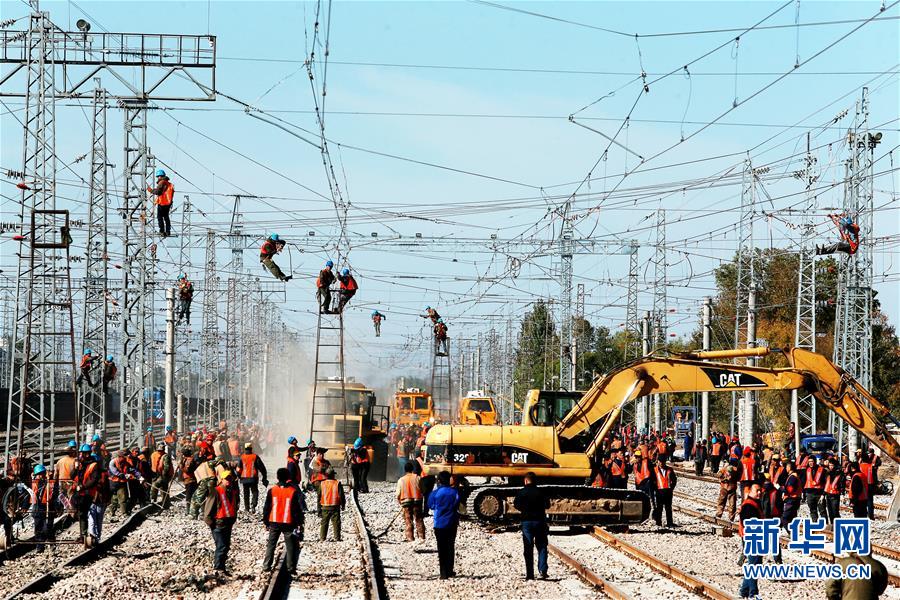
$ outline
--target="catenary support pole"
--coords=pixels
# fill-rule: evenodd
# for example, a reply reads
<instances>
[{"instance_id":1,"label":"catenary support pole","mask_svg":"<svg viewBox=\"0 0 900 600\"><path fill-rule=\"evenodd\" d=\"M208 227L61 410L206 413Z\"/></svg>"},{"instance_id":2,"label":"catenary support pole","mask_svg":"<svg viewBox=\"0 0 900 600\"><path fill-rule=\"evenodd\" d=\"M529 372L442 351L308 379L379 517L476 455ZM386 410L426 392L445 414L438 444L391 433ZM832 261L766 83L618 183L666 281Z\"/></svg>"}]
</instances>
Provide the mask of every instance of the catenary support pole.
<instances>
[{"instance_id":1,"label":"catenary support pole","mask_svg":"<svg viewBox=\"0 0 900 600\"><path fill-rule=\"evenodd\" d=\"M175 289L170 287L166 289L167 319L165 357L165 390L164 411L165 425L167 428L173 426L173 412L175 369ZM178 429L179 433L183 430Z\"/></svg>"},{"instance_id":2,"label":"catenary support pole","mask_svg":"<svg viewBox=\"0 0 900 600\"><path fill-rule=\"evenodd\" d=\"M703 337L702 341L702 345L703 350L711 350L711 330L712 302L711 298L705 298L703 305L702 317L703 321L702 333ZM705 391L701 393L701 439L708 439L710 423L709 404L709 392Z\"/></svg>"}]
</instances>

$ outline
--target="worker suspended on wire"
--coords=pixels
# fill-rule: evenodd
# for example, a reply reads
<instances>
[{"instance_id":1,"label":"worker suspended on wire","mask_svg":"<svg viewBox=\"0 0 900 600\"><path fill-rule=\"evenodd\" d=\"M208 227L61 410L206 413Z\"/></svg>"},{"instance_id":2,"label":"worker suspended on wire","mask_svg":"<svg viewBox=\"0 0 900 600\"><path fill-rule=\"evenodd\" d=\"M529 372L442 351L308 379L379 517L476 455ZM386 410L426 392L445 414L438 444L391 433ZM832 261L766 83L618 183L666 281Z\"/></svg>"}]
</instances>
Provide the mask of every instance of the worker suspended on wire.
<instances>
[{"instance_id":1,"label":"worker suspended on wire","mask_svg":"<svg viewBox=\"0 0 900 600\"><path fill-rule=\"evenodd\" d=\"M274 255L281 252L287 243L280 238L278 234L271 234L263 243L260 250L260 261L273 275L277 279L281 281L288 281L292 279L292 275L285 275L278 266L272 259Z\"/></svg>"},{"instance_id":2,"label":"worker suspended on wire","mask_svg":"<svg viewBox=\"0 0 900 600\"><path fill-rule=\"evenodd\" d=\"M325 314L332 314L331 305L331 291L330 286L335 282L335 277L332 271L334 264L331 260L327 260L323 268L318 275L316 283L317 287L317 295L320 305L320 313Z\"/></svg>"},{"instance_id":3,"label":"worker suspended on wire","mask_svg":"<svg viewBox=\"0 0 900 600\"><path fill-rule=\"evenodd\" d=\"M337 312L342 313L345 306L356 293L358 289L358 285L355 279L350 272L350 268L344 268L338 276L338 279L340 283L339 292L340 297Z\"/></svg>"},{"instance_id":4,"label":"worker suspended on wire","mask_svg":"<svg viewBox=\"0 0 900 600\"><path fill-rule=\"evenodd\" d=\"M840 216L836 215L829 215L838 229L841 241L828 246L816 246L816 255L824 255L833 254L837 252L843 252L849 255L855 254L859 246L859 227L853 220L851 216L847 215Z\"/></svg>"},{"instance_id":5,"label":"worker suspended on wire","mask_svg":"<svg viewBox=\"0 0 900 600\"><path fill-rule=\"evenodd\" d=\"M381 330L381 322L386 319L385 315L384 315L377 310L373 311L371 316L373 323L375 331L375 336L380 338Z\"/></svg>"},{"instance_id":6,"label":"worker suspended on wire","mask_svg":"<svg viewBox=\"0 0 900 600\"><path fill-rule=\"evenodd\" d=\"M447 336L448 329L442 318L438 318L434 326L435 351L437 356L446 356L449 354L448 339L448 334Z\"/></svg>"},{"instance_id":7,"label":"worker suspended on wire","mask_svg":"<svg viewBox=\"0 0 900 600\"><path fill-rule=\"evenodd\" d=\"M430 319L433 325L436 325L439 319L441 318L438 312L430 306L425 306L425 315L419 315L423 318Z\"/></svg>"},{"instance_id":8,"label":"worker suspended on wire","mask_svg":"<svg viewBox=\"0 0 900 600\"><path fill-rule=\"evenodd\" d=\"M155 188L148 187L148 192L157 197L155 201L157 209L157 217L160 236L167 237L171 235L171 231L170 212L174 196L174 187L163 169L157 169L156 174L157 180Z\"/></svg>"},{"instance_id":9,"label":"worker suspended on wire","mask_svg":"<svg viewBox=\"0 0 900 600\"><path fill-rule=\"evenodd\" d=\"M186 318L187 325L190 325L190 309L194 292L193 283L187 279L186 274L182 273L177 279L179 298L179 312L176 323L181 321L182 318Z\"/></svg>"},{"instance_id":10,"label":"worker suspended on wire","mask_svg":"<svg viewBox=\"0 0 900 600\"><path fill-rule=\"evenodd\" d=\"M80 373L76 380L76 384L81 384L81 382L86 380L89 386L95 387L95 383L92 381L90 373L98 359L98 357L94 356L90 348L86 348L82 357L79 368L80 369Z\"/></svg>"}]
</instances>

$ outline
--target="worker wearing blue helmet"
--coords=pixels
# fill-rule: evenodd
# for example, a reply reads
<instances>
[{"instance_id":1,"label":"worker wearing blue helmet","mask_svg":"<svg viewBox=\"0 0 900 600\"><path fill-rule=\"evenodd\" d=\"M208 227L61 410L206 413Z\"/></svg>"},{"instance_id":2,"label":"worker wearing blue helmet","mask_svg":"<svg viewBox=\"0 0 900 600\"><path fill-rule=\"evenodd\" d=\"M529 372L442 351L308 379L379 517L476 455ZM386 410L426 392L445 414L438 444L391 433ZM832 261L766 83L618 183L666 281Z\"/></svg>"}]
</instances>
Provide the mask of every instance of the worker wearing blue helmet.
<instances>
[{"instance_id":1,"label":"worker wearing blue helmet","mask_svg":"<svg viewBox=\"0 0 900 600\"><path fill-rule=\"evenodd\" d=\"M351 470L353 481L353 488L359 492L364 493L368 493L369 491L367 479L370 467L370 461L368 448L364 446L362 438L356 438L350 453Z\"/></svg>"},{"instance_id":2,"label":"worker wearing blue helmet","mask_svg":"<svg viewBox=\"0 0 900 600\"><path fill-rule=\"evenodd\" d=\"M94 547L99 541L102 529L102 522L107 500L107 486L104 484L106 477L103 467L92 454L92 447L88 444L83 444L79 449L78 463L74 475L74 494L72 498L72 503L77 512L82 540L86 548Z\"/></svg>"},{"instance_id":3,"label":"worker wearing blue helmet","mask_svg":"<svg viewBox=\"0 0 900 600\"><path fill-rule=\"evenodd\" d=\"M43 552L45 548L43 542L52 538L55 511L53 507L56 502L59 491L57 483L48 479L48 472L44 465L39 464L34 467L31 489L33 496L33 502L31 506L34 532L34 539L37 544L35 548L37 552Z\"/></svg>"},{"instance_id":4,"label":"worker wearing blue helmet","mask_svg":"<svg viewBox=\"0 0 900 600\"><path fill-rule=\"evenodd\" d=\"M337 312L342 313L344 308L350 300L356 293L358 289L358 285L349 268L344 268L338 278L340 285L339 291L340 295L339 303Z\"/></svg>"},{"instance_id":5,"label":"worker wearing blue helmet","mask_svg":"<svg viewBox=\"0 0 900 600\"><path fill-rule=\"evenodd\" d=\"M438 318L433 328L435 344L435 352L437 356L448 356L449 352L448 329L442 318Z\"/></svg>"},{"instance_id":6,"label":"worker wearing blue helmet","mask_svg":"<svg viewBox=\"0 0 900 600\"><path fill-rule=\"evenodd\" d=\"M327 260L323 268L321 269L316 281L317 291L317 297L320 307L321 314L333 314L331 307L332 303L331 286L335 281L335 277L332 271L334 264L331 260Z\"/></svg>"},{"instance_id":7,"label":"worker wearing blue helmet","mask_svg":"<svg viewBox=\"0 0 900 600\"><path fill-rule=\"evenodd\" d=\"M174 187L163 169L157 169L155 174L157 179L156 183L156 187L148 187L147 190L152 195L156 196L157 217L160 236L165 237L171 236L171 224L169 215L171 210L174 196Z\"/></svg>"},{"instance_id":8,"label":"worker wearing blue helmet","mask_svg":"<svg viewBox=\"0 0 900 600\"><path fill-rule=\"evenodd\" d=\"M113 355L106 355L103 365L103 376L102 380L104 393L108 391L110 386L115 379L118 371Z\"/></svg>"},{"instance_id":9,"label":"worker wearing blue helmet","mask_svg":"<svg viewBox=\"0 0 900 600\"><path fill-rule=\"evenodd\" d=\"M381 321L386 320L386 316L377 310L373 311L371 316L373 323L375 331L375 336L380 338L381 330Z\"/></svg>"},{"instance_id":10,"label":"worker wearing blue helmet","mask_svg":"<svg viewBox=\"0 0 900 600\"><path fill-rule=\"evenodd\" d=\"M281 281L288 281L292 279L292 275L285 275L277 264L273 261L273 257L282 251L286 244L286 241L280 238L279 234L271 233L263 243L260 249L260 261L266 269L270 271L275 278Z\"/></svg>"},{"instance_id":11,"label":"worker wearing blue helmet","mask_svg":"<svg viewBox=\"0 0 900 600\"><path fill-rule=\"evenodd\" d=\"M425 315L419 315L423 318L430 319L433 325L437 323L437 321L441 318L438 312L430 306L425 306Z\"/></svg>"},{"instance_id":12,"label":"worker wearing blue helmet","mask_svg":"<svg viewBox=\"0 0 900 600\"><path fill-rule=\"evenodd\" d=\"M80 385L84 380L92 387L96 386L91 377L91 372L99 358L94 355L91 348L85 348L79 367L80 373L76 380L76 384Z\"/></svg>"}]
</instances>

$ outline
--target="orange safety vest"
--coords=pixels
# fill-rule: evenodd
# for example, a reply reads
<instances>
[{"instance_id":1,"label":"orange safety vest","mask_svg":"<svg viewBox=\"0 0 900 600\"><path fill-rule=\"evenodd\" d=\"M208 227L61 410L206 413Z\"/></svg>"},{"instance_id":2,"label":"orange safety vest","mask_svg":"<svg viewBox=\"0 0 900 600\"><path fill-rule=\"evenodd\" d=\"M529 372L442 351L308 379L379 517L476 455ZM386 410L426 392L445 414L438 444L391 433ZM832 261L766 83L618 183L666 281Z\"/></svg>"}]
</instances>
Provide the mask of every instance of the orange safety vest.
<instances>
[{"instance_id":1,"label":"orange safety vest","mask_svg":"<svg viewBox=\"0 0 900 600\"><path fill-rule=\"evenodd\" d=\"M72 473L75 463L74 459L70 460L65 460L70 457L64 457L59 460L56 466L58 479L63 480L72 480Z\"/></svg>"},{"instance_id":2,"label":"orange safety vest","mask_svg":"<svg viewBox=\"0 0 900 600\"><path fill-rule=\"evenodd\" d=\"M612 477L621 477L625 476L625 469L624 464L620 463L613 459L610 466L610 472Z\"/></svg>"},{"instance_id":3,"label":"orange safety vest","mask_svg":"<svg viewBox=\"0 0 900 600\"><path fill-rule=\"evenodd\" d=\"M743 510L743 507L748 504L755 508L757 512L757 518L762 518L762 512L760 507L758 503L755 499L748 497L743 502L741 506L741 510ZM743 521L738 522L738 530L740 537L744 537Z\"/></svg>"},{"instance_id":4,"label":"orange safety vest","mask_svg":"<svg viewBox=\"0 0 900 600\"><path fill-rule=\"evenodd\" d=\"M35 479L32 484L32 490L36 503L45 505L50 503L52 496L52 491L53 485L49 480L45 479L42 481ZM43 490L40 489L40 483L44 483Z\"/></svg>"},{"instance_id":5,"label":"orange safety vest","mask_svg":"<svg viewBox=\"0 0 900 600\"><path fill-rule=\"evenodd\" d=\"M853 479L859 478L861 483L860 488L862 491L856 496L853 495L852 479L851 482L850 492L851 496L851 500L859 502L868 500L868 487L866 483L865 476L860 472L858 472L853 474Z\"/></svg>"},{"instance_id":6,"label":"orange safety vest","mask_svg":"<svg viewBox=\"0 0 900 600\"><path fill-rule=\"evenodd\" d=\"M164 453L159 451L155 451L151 456L151 469L153 473L160 474L161 464Z\"/></svg>"},{"instance_id":7,"label":"orange safety vest","mask_svg":"<svg viewBox=\"0 0 900 600\"><path fill-rule=\"evenodd\" d=\"M241 478L257 478L257 470L255 465L257 458L256 454L251 453L241 455Z\"/></svg>"},{"instance_id":8,"label":"orange safety vest","mask_svg":"<svg viewBox=\"0 0 900 600\"><path fill-rule=\"evenodd\" d=\"M162 184L165 186L162 194L159 195L157 199L157 204L163 206L167 206L172 204L174 195L174 186L170 181L166 181Z\"/></svg>"},{"instance_id":9,"label":"orange safety vest","mask_svg":"<svg viewBox=\"0 0 900 600\"><path fill-rule=\"evenodd\" d=\"M271 490L272 507L269 516L269 522L289 525L293 525L292 521L290 509L292 498L297 489L292 486L274 486Z\"/></svg>"},{"instance_id":10,"label":"orange safety vest","mask_svg":"<svg viewBox=\"0 0 900 600\"><path fill-rule=\"evenodd\" d=\"M240 448L239 441L235 439L228 441L229 452L230 451L231 456L235 457L240 455Z\"/></svg>"},{"instance_id":11,"label":"orange safety vest","mask_svg":"<svg viewBox=\"0 0 900 600\"><path fill-rule=\"evenodd\" d=\"M722 444L718 442L717 442L713 444L712 445L712 455L715 456L720 456L721 454L721 450Z\"/></svg>"},{"instance_id":12,"label":"orange safety vest","mask_svg":"<svg viewBox=\"0 0 900 600\"><path fill-rule=\"evenodd\" d=\"M665 454L667 450L667 445L665 441L661 440L657 442L657 452L661 454Z\"/></svg>"},{"instance_id":13,"label":"orange safety vest","mask_svg":"<svg viewBox=\"0 0 900 600\"><path fill-rule=\"evenodd\" d=\"M337 480L331 479L324 479L321 484L321 498L320 505L323 507L332 507L340 505L340 497L339 488L340 484Z\"/></svg>"},{"instance_id":14,"label":"orange safety vest","mask_svg":"<svg viewBox=\"0 0 900 600\"><path fill-rule=\"evenodd\" d=\"M784 467L778 466L777 470L773 470L774 464L769 468L770 480L773 484L777 485L780 478L784 470Z\"/></svg>"},{"instance_id":15,"label":"orange safety vest","mask_svg":"<svg viewBox=\"0 0 900 600\"><path fill-rule=\"evenodd\" d=\"M825 494L832 495L840 495L840 490L838 484L841 478L841 473L833 476L828 476L825 483L824 490Z\"/></svg>"},{"instance_id":16,"label":"orange safety vest","mask_svg":"<svg viewBox=\"0 0 900 600\"><path fill-rule=\"evenodd\" d=\"M401 479L400 501L402 502L410 500L419 500L423 498L423 495L419 488L419 476L410 473L403 476Z\"/></svg>"},{"instance_id":17,"label":"orange safety vest","mask_svg":"<svg viewBox=\"0 0 900 600\"><path fill-rule=\"evenodd\" d=\"M647 479L651 476L649 464L649 460L643 459L638 462L634 469L635 486L640 485L643 481Z\"/></svg>"},{"instance_id":18,"label":"orange safety vest","mask_svg":"<svg viewBox=\"0 0 900 600\"><path fill-rule=\"evenodd\" d=\"M237 508L237 503L234 498L234 494L223 484L221 484L215 488L218 495L218 508L216 514L216 519L230 518L236 516Z\"/></svg>"},{"instance_id":19,"label":"orange safety vest","mask_svg":"<svg viewBox=\"0 0 900 600\"><path fill-rule=\"evenodd\" d=\"M657 485L657 489L668 489L671 487L670 480L670 474L668 468L663 468L662 470L658 467L654 467L654 471Z\"/></svg>"},{"instance_id":20,"label":"orange safety vest","mask_svg":"<svg viewBox=\"0 0 900 600\"><path fill-rule=\"evenodd\" d=\"M752 481L755 477L755 466L756 462L754 458L751 456L742 458L741 461L743 468L741 476L740 481Z\"/></svg>"},{"instance_id":21,"label":"orange safety vest","mask_svg":"<svg viewBox=\"0 0 900 600\"><path fill-rule=\"evenodd\" d=\"M863 476L866 483L871 485L875 483L874 478L874 471L872 463L860 462L859 464L860 468L860 472Z\"/></svg>"},{"instance_id":22,"label":"orange safety vest","mask_svg":"<svg viewBox=\"0 0 900 600\"><path fill-rule=\"evenodd\" d=\"M352 275L347 275L340 283L340 289L346 291L355 291L358 289L358 285Z\"/></svg>"},{"instance_id":23,"label":"orange safety vest","mask_svg":"<svg viewBox=\"0 0 900 600\"><path fill-rule=\"evenodd\" d=\"M822 475L824 474L824 468L817 465L815 475L814 477L812 467L807 467L804 489L821 490L823 489Z\"/></svg>"}]
</instances>

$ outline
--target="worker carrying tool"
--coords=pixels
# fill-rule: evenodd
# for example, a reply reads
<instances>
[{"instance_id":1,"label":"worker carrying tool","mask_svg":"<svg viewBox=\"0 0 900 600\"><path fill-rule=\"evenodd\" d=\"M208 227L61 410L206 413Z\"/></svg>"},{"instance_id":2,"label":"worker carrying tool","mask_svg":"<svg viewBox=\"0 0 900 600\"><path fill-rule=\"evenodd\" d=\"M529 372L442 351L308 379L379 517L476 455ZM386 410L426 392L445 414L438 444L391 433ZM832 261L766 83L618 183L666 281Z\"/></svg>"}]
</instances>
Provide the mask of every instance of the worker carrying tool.
<instances>
[{"instance_id":1,"label":"worker carrying tool","mask_svg":"<svg viewBox=\"0 0 900 600\"><path fill-rule=\"evenodd\" d=\"M280 238L278 234L271 234L263 243L260 249L260 261L279 281L288 281L292 279L292 275L285 275L277 264L272 259L274 255L281 252L287 243Z\"/></svg>"},{"instance_id":2,"label":"worker carrying tool","mask_svg":"<svg viewBox=\"0 0 900 600\"><path fill-rule=\"evenodd\" d=\"M177 318L176 323L180 322L185 317L187 324L190 325L190 309L193 298L194 290L193 283L187 278L186 274L182 273L178 277L177 281L179 298L179 312Z\"/></svg>"},{"instance_id":3,"label":"worker carrying tool","mask_svg":"<svg viewBox=\"0 0 900 600\"><path fill-rule=\"evenodd\" d=\"M76 380L76 384L81 384L81 382L86 380L91 387L95 387L95 383L92 381L90 373L98 359L98 357L94 356L92 351L90 348L86 348L82 357L79 368L80 369L80 373Z\"/></svg>"},{"instance_id":4,"label":"worker carrying tool","mask_svg":"<svg viewBox=\"0 0 900 600\"><path fill-rule=\"evenodd\" d=\"M437 356L447 356L449 353L449 348L447 331L447 327L442 318L438 318L433 328L435 344L435 351Z\"/></svg>"},{"instance_id":5,"label":"worker carrying tool","mask_svg":"<svg viewBox=\"0 0 900 600\"><path fill-rule=\"evenodd\" d=\"M381 322L386 319L385 315L384 315L377 310L373 311L371 316L374 327L376 337L380 337L381 333Z\"/></svg>"},{"instance_id":6,"label":"worker carrying tool","mask_svg":"<svg viewBox=\"0 0 900 600\"><path fill-rule=\"evenodd\" d=\"M849 255L855 254L859 246L859 226L855 223L850 215L846 215L840 216L831 214L830 217L838 229L839 234L841 241L828 246L816 246L816 255L826 255L833 254L837 252L843 252Z\"/></svg>"},{"instance_id":7,"label":"worker carrying tool","mask_svg":"<svg viewBox=\"0 0 900 600\"><path fill-rule=\"evenodd\" d=\"M174 194L174 187L163 169L157 169L155 174L157 179L155 188L148 187L147 191L156 196L157 217L160 236L167 237L171 235L171 231L170 212L172 205Z\"/></svg>"},{"instance_id":8,"label":"worker carrying tool","mask_svg":"<svg viewBox=\"0 0 900 600\"><path fill-rule=\"evenodd\" d=\"M319 301L321 314L333 314L331 308L331 291L330 286L335 281L335 277L332 271L334 264L332 260L327 260L323 268L318 275L316 283L317 287L317 297Z\"/></svg>"},{"instance_id":9,"label":"worker carrying tool","mask_svg":"<svg viewBox=\"0 0 900 600\"><path fill-rule=\"evenodd\" d=\"M438 312L430 306L425 306L425 315L419 315L423 318L430 319L433 325L437 323L440 318L441 318Z\"/></svg>"},{"instance_id":10,"label":"worker carrying tool","mask_svg":"<svg viewBox=\"0 0 900 600\"><path fill-rule=\"evenodd\" d=\"M344 268L341 273L337 278L340 283L339 292L339 303L337 311L338 313L342 313L344 308L350 300L356 293L358 289L358 285L349 268Z\"/></svg>"}]
</instances>

